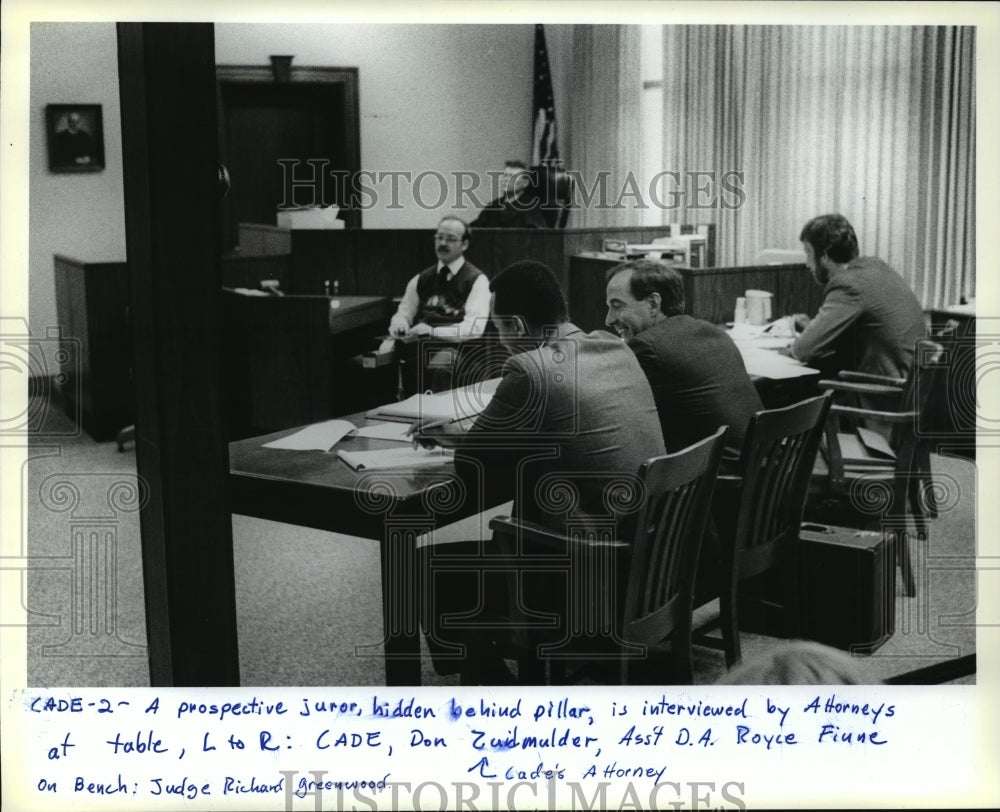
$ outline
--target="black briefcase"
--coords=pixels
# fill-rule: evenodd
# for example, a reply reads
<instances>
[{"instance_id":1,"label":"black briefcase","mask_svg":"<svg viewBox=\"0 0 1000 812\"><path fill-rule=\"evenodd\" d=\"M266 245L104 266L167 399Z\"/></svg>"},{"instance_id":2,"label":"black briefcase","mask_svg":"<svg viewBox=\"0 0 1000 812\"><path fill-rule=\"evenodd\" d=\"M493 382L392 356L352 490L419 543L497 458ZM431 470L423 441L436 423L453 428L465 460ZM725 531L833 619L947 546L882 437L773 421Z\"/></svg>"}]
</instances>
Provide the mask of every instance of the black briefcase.
<instances>
[{"instance_id":1,"label":"black briefcase","mask_svg":"<svg viewBox=\"0 0 1000 812\"><path fill-rule=\"evenodd\" d=\"M803 622L804 637L844 649L869 653L876 650L895 632L895 549L881 532L805 523L800 531Z\"/></svg>"},{"instance_id":2,"label":"black briefcase","mask_svg":"<svg viewBox=\"0 0 1000 812\"><path fill-rule=\"evenodd\" d=\"M870 531L834 526L804 523L800 533L800 567L801 637L851 651L866 653L876 651L895 631L895 550L880 531ZM738 608L740 629L776 636L784 636L783 617L776 598L781 594L770 572L763 577L741 583Z\"/></svg>"}]
</instances>

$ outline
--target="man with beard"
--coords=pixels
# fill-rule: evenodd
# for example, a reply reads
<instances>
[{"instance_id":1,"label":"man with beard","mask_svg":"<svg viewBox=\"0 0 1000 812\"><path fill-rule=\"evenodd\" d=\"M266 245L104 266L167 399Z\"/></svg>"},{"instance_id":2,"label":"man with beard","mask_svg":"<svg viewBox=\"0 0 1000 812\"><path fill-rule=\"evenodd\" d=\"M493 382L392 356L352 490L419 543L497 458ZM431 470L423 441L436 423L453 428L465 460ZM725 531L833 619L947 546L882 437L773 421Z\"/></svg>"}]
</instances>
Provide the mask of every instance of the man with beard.
<instances>
[{"instance_id":1,"label":"man with beard","mask_svg":"<svg viewBox=\"0 0 1000 812\"><path fill-rule=\"evenodd\" d=\"M817 282L824 286L824 300L816 316L810 321L801 316L796 317L797 323L808 322L790 349L790 355L829 374L845 369L898 378L907 379L912 369L914 344L926 335L925 317L916 296L899 275L883 261L874 257L860 257L856 234L848 220L838 213L814 217L803 227L800 237L806 256L806 263Z\"/></svg>"},{"instance_id":2,"label":"man with beard","mask_svg":"<svg viewBox=\"0 0 1000 812\"><path fill-rule=\"evenodd\" d=\"M441 348L434 352L427 365L428 374L421 388L439 391L451 388L453 370L459 344L481 336L488 320L490 303L489 281L483 272L465 259L464 254L470 243L469 226L459 218L448 216L439 221L434 239L438 262L411 278L389 327L390 337L401 339L435 338L453 344L455 348ZM416 374L412 362L406 376L408 385L403 388L413 392ZM416 357L416 353L405 352L406 356ZM420 342L414 341L408 347L413 348Z\"/></svg>"}]
</instances>

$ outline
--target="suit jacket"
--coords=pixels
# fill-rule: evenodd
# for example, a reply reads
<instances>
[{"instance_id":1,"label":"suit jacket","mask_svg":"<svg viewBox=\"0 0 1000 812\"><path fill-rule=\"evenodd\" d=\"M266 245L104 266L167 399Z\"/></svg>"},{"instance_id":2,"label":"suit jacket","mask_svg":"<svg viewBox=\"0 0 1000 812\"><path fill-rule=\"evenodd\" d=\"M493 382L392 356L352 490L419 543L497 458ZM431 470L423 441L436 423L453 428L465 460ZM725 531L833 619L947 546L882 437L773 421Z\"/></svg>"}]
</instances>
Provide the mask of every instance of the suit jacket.
<instances>
[{"instance_id":1,"label":"suit jacket","mask_svg":"<svg viewBox=\"0 0 1000 812\"><path fill-rule=\"evenodd\" d=\"M852 261L845 270L834 273L825 288L824 300L817 314L792 346L792 353L797 358L808 363L817 361L832 352L837 356L833 365L824 365L824 371L832 373L838 369L848 369L907 379L912 368L914 343L926 335L925 317L917 298L900 276L881 260L873 257L861 257Z\"/></svg>"},{"instance_id":2,"label":"suit jacket","mask_svg":"<svg viewBox=\"0 0 1000 812\"><path fill-rule=\"evenodd\" d=\"M726 443L729 458L739 455L751 415L764 408L746 369L741 354L732 340L723 330L705 321L685 315L673 315L633 337L629 344L651 385L668 453L677 451L712 434L722 425L729 425Z\"/></svg>"},{"instance_id":3,"label":"suit jacket","mask_svg":"<svg viewBox=\"0 0 1000 812\"><path fill-rule=\"evenodd\" d=\"M634 356L622 342L604 331L586 334L567 322L542 346L510 356L503 367L502 380L486 410L479 416L456 452L456 468L469 489L469 498L487 497L489 504L514 499L514 516L539 523L561 534L568 526L619 527L622 537L631 540L629 519L640 506L636 499L616 503L615 483L632 485L643 461L665 452L652 392Z\"/></svg>"}]
</instances>

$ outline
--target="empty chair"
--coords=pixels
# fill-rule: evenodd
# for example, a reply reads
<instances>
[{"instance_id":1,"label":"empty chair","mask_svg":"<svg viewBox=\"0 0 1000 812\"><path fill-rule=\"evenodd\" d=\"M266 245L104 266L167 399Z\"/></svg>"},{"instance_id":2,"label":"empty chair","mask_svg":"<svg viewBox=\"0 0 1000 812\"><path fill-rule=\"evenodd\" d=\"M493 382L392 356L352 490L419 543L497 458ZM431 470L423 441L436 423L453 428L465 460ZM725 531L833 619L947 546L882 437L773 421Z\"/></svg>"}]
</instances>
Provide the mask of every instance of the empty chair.
<instances>
[{"instance_id":1,"label":"empty chair","mask_svg":"<svg viewBox=\"0 0 1000 812\"><path fill-rule=\"evenodd\" d=\"M831 398L828 393L779 409L760 411L751 418L740 458L738 475L721 476L713 507L719 537L720 559L715 578L715 589L695 597L699 606L718 596L720 603L720 614L694 631L694 643L724 650L729 668L741 658L738 611L738 596L741 582L770 571L776 571L783 625L788 636L797 635L800 623L798 545L803 509L813 465ZM721 639L706 633L720 627Z\"/></svg>"},{"instance_id":2,"label":"empty chair","mask_svg":"<svg viewBox=\"0 0 1000 812\"><path fill-rule=\"evenodd\" d=\"M912 520L918 535L929 539L928 519L937 516L931 479L930 452L932 439L926 429L934 425L933 412L946 366L942 344L927 339L916 342L914 373L906 380L853 372L842 372L837 380L821 380L819 386L837 394L826 424L822 453L816 462L811 489L815 501L824 500L823 510L807 508L809 517L853 524L875 524L895 534L897 560L901 570L906 596L916 595L907 521ZM873 426L871 420L891 428L888 439ZM878 409L863 400L878 398Z\"/></svg>"}]
</instances>

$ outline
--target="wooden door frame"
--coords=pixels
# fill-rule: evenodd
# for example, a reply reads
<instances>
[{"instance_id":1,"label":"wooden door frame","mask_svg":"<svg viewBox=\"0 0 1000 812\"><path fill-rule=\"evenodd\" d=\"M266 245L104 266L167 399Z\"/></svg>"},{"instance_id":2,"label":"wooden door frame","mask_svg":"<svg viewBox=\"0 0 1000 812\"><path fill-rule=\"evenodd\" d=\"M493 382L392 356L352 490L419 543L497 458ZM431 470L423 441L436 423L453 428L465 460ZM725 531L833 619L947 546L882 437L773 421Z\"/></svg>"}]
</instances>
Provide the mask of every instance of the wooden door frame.
<instances>
[{"instance_id":1,"label":"wooden door frame","mask_svg":"<svg viewBox=\"0 0 1000 812\"><path fill-rule=\"evenodd\" d=\"M227 123L222 89L224 84L252 83L263 84L321 85L325 84L342 85L344 89L344 121L341 129L345 153L345 169L351 179L361 170L358 76L358 67L342 67L292 66L289 79L285 81L277 81L272 66L226 65L216 65L217 103L219 111L219 155L226 155L225 147ZM347 228L362 228L362 212L357 209L348 209L343 212Z\"/></svg>"}]
</instances>

